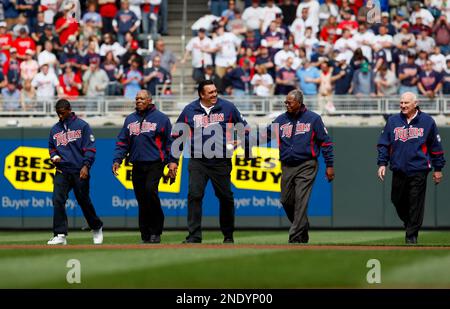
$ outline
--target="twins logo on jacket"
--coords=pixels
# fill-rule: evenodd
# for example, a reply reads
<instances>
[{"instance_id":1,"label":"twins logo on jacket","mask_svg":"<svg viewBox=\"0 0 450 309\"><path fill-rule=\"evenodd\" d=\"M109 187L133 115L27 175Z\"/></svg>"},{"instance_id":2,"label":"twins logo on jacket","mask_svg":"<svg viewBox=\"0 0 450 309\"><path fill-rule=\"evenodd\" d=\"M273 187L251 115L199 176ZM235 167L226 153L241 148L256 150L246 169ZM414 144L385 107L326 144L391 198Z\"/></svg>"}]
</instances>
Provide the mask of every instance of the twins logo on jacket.
<instances>
[{"instance_id":1,"label":"twins logo on jacket","mask_svg":"<svg viewBox=\"0 0 450 309\"><path fill-rule=\"evenodd\" d=\"M196 128L202 127L204 128L209 126L209 125L224 121L225 118L223 113L213 113L208 116L208 115L201 114L197 114L193 116L194 126Z\"/></svg>"},{"instance_id":2,"label":"twins logo on jacket","mask_svg":"<svg viewBox=\"0 0 450 309\"><path fill-rule=\"evenodd\" d=\"M145 119L142 124L138 121L128 124L128 128L130 135L139 135L142 133L147 133L151 131L156 131L157 125L157 123L149 122L148 123Z\"/></svg>"},{"instance_id":3,"label":"twins logo on jacket","mask_svg":"<svg viewBox=\"0 0 450 309\"><path fill-rule=\"evenodd\" d=\"M61 146L59 145L66 146L68 143L76 141L77 139L81 138L82 135L81 130L77 130L73 131L66 131L68 132L61 131L53 135L53 139L56 140L56 146Z\"/></svg>"},{"instance_id":4,"label":"twins logo on jacket","mask_svg":"<svg viewBox=\"0 0 450 309\"><path fill-rule=\"evenodd\" d=\"M416 127L405 128L405 126L401 126L403 127L398 127L394 128L395 141L399 140L403 142L405 142L411 139L416 139L420 137L423 137L424 133L424 129L422 128L414 128Z\"/></svg>"},{"instance_id":5,"label":"twins logo on jacket","mask_svg":"<svg viewBox=\"0 0 450 309\"><path fill-rule=\"evenodd\" d=\"M297 122L296 127L295 134L293 135L304 134L310 132L311 124L309 123L305 123ZM293 126L290 122L285 124L280 127L281 133L282 131L281 137L286 137L290 138L292 136L292 132Z\"/></svg>"}]
</instances>

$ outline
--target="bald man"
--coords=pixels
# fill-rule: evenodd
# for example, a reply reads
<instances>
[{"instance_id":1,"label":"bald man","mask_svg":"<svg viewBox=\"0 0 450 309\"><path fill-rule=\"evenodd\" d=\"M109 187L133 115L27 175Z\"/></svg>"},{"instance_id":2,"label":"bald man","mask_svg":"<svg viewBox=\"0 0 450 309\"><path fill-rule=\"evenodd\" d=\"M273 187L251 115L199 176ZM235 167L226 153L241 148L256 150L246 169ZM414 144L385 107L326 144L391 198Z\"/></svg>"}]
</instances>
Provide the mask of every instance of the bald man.
<instances>
[{"instance_id":1,"label":"bald man","mask_svg":"<svg viewBox=\"0 0 450 309\"><path fill-rule=\"evenodd\" d=\"M416 94L408 92L401 95L400 106L401 112L390 117L387 122L378 142L378 178L383 181L386 174L386 167L389 163L393 174L391 196L391 200L395 207L399 218L403 221L406 231L405 244L417 244L418 233L423 221L426 187L428 174L433 167L433 179L435 184L439 184L443 177L441 171L445 164L444 153L436 124L432 117L420 110Z\"/></svg>"}]
</instances>

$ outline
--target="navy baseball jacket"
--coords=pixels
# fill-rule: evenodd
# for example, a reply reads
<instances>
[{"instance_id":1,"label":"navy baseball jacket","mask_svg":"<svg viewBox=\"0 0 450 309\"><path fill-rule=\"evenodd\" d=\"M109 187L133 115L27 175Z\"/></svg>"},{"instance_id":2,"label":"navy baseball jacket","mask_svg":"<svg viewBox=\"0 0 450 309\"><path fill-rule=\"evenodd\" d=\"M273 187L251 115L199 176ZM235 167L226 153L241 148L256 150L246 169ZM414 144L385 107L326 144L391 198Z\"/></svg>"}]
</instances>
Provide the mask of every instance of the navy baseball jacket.
<instances>
[{"instance_id":1,"label":"navy baseball jacket","mask_svg":"<svg viewBox=\"0 0 450 309\"><path fill-rule=\"evenodd\" d=\"M185 106L176 123L186 123L190 129L190 132L178 131L178 125L172 133L173 138L181 137L185 134L190 133L189 139L191 147L191 151L190 156L194 158L207 159L218 158L231 158L232 151L226 149L226 142L234 137L229 134L233 134L231 130L227 129L230 125L242 123L247 133L248 133L248 123L242 116L234 104L224 99L218 98L216 104L213 106L208 115L204 109L200 106L200 98L194 101ZM209 158L202 152L203 146L207 142L212 144L211 149L216 150L215 145L219 148L216 153L220 155ZM221 132L215 132L213 128L220 128ZM179 158L172 157L171 160L175 162ZM248 145L248 134L246 135L246 145ZM221 134L222 138L218 139L214 138ZM199 148L201 144L202 149Z\"/></svg>"},{"instance_id":2,"label":"navy baseball jacket","mask_svg":"<svg viewBox=\"0 0 450 309\"><path fill-rule=\"evenodd\" d=\"M436 124L431 116L418 110L417 116L408 124L405 116L401 113L391 116L388 120L378 142L378 166L386 166L390 161L390 169L394 171L401 171L408 175L412 175L416 172L427 171L433 167L435 171L439 171L444 167L445 163L441 141Z\"/></svg>"},{"instance_id":3,"label":"navy baseball jacket","mask_svg":"<svg viewBox=\"0 0 450 309\"><path fill-rule=\"evenodd\" d=\"M78 117L73 113L64 121L60 121L53 126L50 132L49 141L49 151L51 159L57 155L61 157L61 162L55 164L58 169L64 172L79 172L83 166L91 167L95 160L96 149L95 146L95 139L91 129L88 123Z\"/></svg>"},{"instance_id":4,"label":"navy baseball jacket","mask_svg":"<svg viewBox=\"0 0 450 309\"><path fill-rule=\"evenodd\" d=\"M302 105L300 111L295 115L286 112L277 117L271 124L278 124L278 129L277 133L280 153L280 162L287 164L297 164L308 160L315 159L319 156L321 150L327 167L333 167L333 144L329 136L326 128L320 116L312 111L307 110L306 106ZM268 139L270 139L271 129L269 126L268 133Z\"/></svg>"},{"instance_id":5,"label":"navy baseball jacket","mask_svg":"<svg viewBox=\"0 0 450 309\"><path fill-rule=\"evenodd\" d=\"M151 105L141 116L137 111L131 114L125 119L124 124L117 138L113 161L120 164L125 157L129 154L129 160L131 163L136 162L146 162L161 161L166 163L170 154L171 140L170 134L171 132L171 126L169 118L157 109L155 105Z\"/></svg>"}]
</instances>

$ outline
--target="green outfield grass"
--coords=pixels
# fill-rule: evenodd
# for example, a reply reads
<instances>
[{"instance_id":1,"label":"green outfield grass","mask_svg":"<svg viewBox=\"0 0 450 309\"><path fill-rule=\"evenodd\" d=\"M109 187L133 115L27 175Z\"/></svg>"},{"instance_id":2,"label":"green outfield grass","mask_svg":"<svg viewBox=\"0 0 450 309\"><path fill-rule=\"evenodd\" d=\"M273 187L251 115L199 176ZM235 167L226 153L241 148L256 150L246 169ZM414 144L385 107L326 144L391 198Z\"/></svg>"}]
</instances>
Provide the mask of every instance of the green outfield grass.
<instances>
[{"instance_id":1,"label":"green outfield grass","mask_svg":"<svg viewBox=\"0 0 450 309\"><path fill-rule=\"evenodd\" d=\"M349 245L354 247L337 250L332 248L312 250L292 250L283 246L279 248L250 247L244 245L287 245L287 231L236 231L235 236L236 245L225 248L210 246L206 248L185 245L180 248L165 248L159 245L147 245L149 249L62 249L58 248L42 249L0 249L0 288L411 288L450 288L450 250L375 250L386 245L404 247L404 235L402 231L311 231L309 245ZM45 244L51 235L47 232L10 232L0 232L0 245L28 245ZM450 246L450 231L425 231L420 234L418 249L422 246ZM115 232L105 231L105 244L140 244L138 231ZM70 284L66 282L66 275L69 270L66 266L68 259L78 259L81 264L81 284ZM369 270L366 266L368 259L378 259L381 264L381 284L367 284L366 275ZM91 244L91 232L71 232L68 238L69 245ZM165 232L162 238L163 244L180 244L186 232ZM222 244L222 237L220 232L204 232L204 244ZM374 249L366 248L361 251L360 245L380 246Z\"/></svg>"}]
</instances>

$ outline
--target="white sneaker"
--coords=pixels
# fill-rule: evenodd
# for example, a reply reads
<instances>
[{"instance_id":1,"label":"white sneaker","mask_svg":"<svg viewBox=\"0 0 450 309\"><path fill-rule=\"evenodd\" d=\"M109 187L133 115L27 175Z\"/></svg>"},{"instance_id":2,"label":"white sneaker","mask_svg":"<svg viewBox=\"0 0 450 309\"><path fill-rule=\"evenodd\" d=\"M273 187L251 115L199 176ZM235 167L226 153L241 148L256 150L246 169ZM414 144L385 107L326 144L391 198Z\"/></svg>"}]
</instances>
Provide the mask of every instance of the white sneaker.
<instances>
[{"instance_id":1,"label":"white sneaker","mask_svg":"<svg viewBox=\"0 0 450 309\"><path fill-rule=\"evenodd\" d=\"M102 226L101 228L97 230L93 230L93 243L96 244L101 244L103 243L103 239Z\"/></svg>"},{"instance_id":2,"label":"white sneaker","mask_svg":"<svg viewBox=\"0 0 450 309\"><path fill-rule=\"evenodd\" d=\"M48 241L47 244L50 245L66 245L67 243L66 239L66 235L62 234L57 234L59 235L55 236Z\"/></svg>"}]
</instances>

